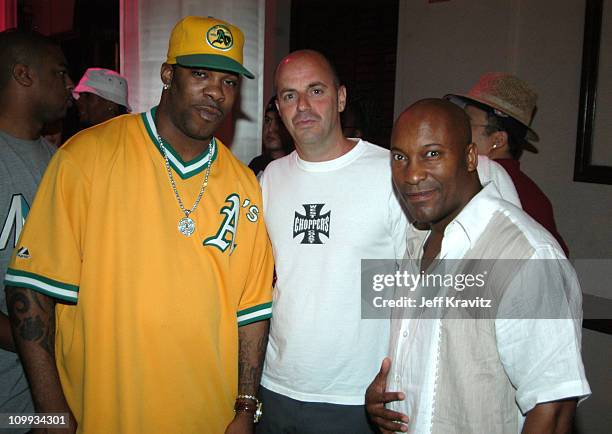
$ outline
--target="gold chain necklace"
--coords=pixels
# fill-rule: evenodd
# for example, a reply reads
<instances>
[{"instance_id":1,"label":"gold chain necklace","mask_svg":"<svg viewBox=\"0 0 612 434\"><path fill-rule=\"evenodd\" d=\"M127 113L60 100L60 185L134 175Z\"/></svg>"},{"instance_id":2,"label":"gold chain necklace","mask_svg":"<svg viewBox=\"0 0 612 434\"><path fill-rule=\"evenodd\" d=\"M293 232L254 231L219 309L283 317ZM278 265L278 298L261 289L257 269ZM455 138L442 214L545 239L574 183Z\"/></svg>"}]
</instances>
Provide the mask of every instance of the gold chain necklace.
<instances>
[{"instance_id":1,"label":"gold chain necklace","mask_svg":"<svg viewBox=\"0 0 612 434\"><path fill-rule=\"evenodd\" d=\"M212 156L214 145L214 137L210 142L208 148L208 162L203 183L198 196L191 209L186 209L179 195L168 158L168 153L163 143L161 136L158 135L157 138L164 157L166 170L169 176L170 182L181 211L184 213L185 217L180 219L177 227L180 233L187 237L191 236L195 231L195 221L189 215L194 212L201 200L207 187L212 163Z\"/></svg>"}]
</instances>

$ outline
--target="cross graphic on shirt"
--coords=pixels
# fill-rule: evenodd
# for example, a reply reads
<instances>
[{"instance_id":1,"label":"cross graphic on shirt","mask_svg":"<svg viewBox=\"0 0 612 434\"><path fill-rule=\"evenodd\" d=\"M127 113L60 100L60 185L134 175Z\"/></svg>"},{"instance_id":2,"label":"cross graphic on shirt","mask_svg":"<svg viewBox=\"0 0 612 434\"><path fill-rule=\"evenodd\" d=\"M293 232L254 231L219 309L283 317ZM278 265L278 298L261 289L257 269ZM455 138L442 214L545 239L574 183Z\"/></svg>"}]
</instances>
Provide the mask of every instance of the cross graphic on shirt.
<instances>
[{"instance_id":1,"label":"cross graphic on shirt","mask_svg":"<svg viewBox=\"0 0 612 434\"><path fill-rule=\"evenodd\" d=\"M293 233L294 238L301 234L304 235L301 241L301 244L322 244L321 235L325 235L329 239L329 233L331 210L324 214L320 213L325 204L302 204L306 214L301 214L296 211L294 216Z\"/></svg>"}]
</instances>

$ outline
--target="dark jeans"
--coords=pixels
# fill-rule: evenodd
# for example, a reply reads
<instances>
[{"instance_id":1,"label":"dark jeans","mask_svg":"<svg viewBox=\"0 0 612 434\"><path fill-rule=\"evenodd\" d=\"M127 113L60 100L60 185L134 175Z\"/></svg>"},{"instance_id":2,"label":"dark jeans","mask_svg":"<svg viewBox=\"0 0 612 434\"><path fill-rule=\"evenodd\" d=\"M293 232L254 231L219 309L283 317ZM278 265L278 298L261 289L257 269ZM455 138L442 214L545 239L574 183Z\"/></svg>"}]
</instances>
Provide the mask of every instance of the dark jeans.
<instances>
[{"instance_id":1,"label":"dark jeans","mask_svg":"<svg viewBox=\"0 0 612 434\"><path fill-rule=\"evenodd\" d=\"M343 405L324 403L299 401L260 387L259 398L263 403L263 417L256 426L256 434L370 434L378 432L369 424L364 405Z\"/></svg>"}]
</instances>

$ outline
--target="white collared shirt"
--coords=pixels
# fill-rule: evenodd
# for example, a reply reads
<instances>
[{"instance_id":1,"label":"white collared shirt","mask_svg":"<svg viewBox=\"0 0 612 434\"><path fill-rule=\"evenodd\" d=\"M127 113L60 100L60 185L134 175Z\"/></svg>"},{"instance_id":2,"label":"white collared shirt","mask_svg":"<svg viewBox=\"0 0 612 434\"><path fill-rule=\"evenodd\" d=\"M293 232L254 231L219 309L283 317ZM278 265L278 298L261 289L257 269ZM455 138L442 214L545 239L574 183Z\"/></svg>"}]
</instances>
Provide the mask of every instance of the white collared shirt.
<instances>
[{"instance_id":1,"label":"white collared shirt","mask_svg":"<svg viewBox=\"0 0 612 434\"><path fill-rule=\"evenodd\" d=\"M581 314L576 314L570 319L494 319L495 339L499 361L515 392L517 425L521 429L527 412L539 403L577 396L584 397L591 393L585 377L580 351L581 329ZM560 286L573 300L575 309L580 310L580 288L573 269L566 260L560 247L551 235L523 211L503 200L493 184L489 183L473 198L446 228L438 259L459 259L470 257L478 245L485 246L492 259L507 257L508 245L495 245L498 238L495 228L487 225L496 217L502 216L525 243L514 247L513 255L520 247L522 257L531 259L551 259L552 273L542 273L543 267L532 267L537 271L529 275L538 291L534 291L531 303L546 302L547 296ZM400 318L392 320L390 346L392 365L386 390L403 391L407 395L404 401L390 404L390 408L407 414L410 419L409 433L448 432L443 429L431 430L437 400L445 399L445 390L439 390L440 370L445 364L445 347L440 346L444 337L440 319ZM422 259L424 243L430 231L419 231L411 225L407 237L407 259ZM454 422L452 413L447 419L447 423L462 432L470 429L464 420ZM467 363L451 366L452 375L460 376L469 367ZM497 402L492 402L483 412L496 410ZM459 413L463 404L458 401ZM507 288L516 286L513 281ZM509 432L502 427L499 432Z\"/></svg>"},{"instance_id":2,"label":"white collared shirt","mask_svg":"<svg viewBox=\"0 0 612 434\"><path fill-rule=\"evenodd\" d=\"M503 167L498 163L484 155L478 155L478 163L477 170L480 181L482 185L492 182L500 194L501 198L522 209L522 206L518 194L512 179Z\"/></svg>"}]
</instances>

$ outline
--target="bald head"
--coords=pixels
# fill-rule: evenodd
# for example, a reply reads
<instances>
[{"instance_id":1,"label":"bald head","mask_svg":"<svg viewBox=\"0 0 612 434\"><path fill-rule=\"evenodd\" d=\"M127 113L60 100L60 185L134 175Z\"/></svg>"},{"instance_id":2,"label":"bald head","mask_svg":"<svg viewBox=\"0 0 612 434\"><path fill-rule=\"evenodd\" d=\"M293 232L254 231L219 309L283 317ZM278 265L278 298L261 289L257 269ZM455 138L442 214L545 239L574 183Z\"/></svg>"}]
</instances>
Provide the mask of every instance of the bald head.
<instances>
[{"instance_id":1,"label":"bald head","mask_svg":"<svg viewBox=\"0 0 612 434\"><path fill-rule=\"evenodd\" d=\"M430 98L420 100L405 109L396 121L393 131L393 136L400 134L410 128L430 128L434 126L437 128L443 128L448 134L448 138L451 144L458 146L464 149L472 142L471 135L470 119L462 109L445 99Z\"/></svg>"},{"instance_id":2,"label":"bald head","mask_svg":"<svg viewBox=\"0 0 612 434\"><path fill-rule=\"evenodd\" d=\"M412 218L421 223L442 229L450 222L481 188L476 171L477 163L477 151L475 145L471 143L471 133L469 119L463 110L448 101L440 99L425 99L417 102L404 111L395 123L391 143L393 181L397 189L405 200L406 207Z\"/></svg>"},{"instance_id":3,"label":"bald head","mask_svg":"<svg viewBox=\"0 0 612 434\"><path fill-rule=\"evenodd\" d=\"M303 61L316 64L322 68L331 78L337 89L340 85L339 78L335 69L331 62L321 53L317 51L308 49L294 51L283 58L277 66L274 77L275 77L274 83L277 94L278 92L278 78L280 70L298 61Z\"/></svg>"}]
</instances>

